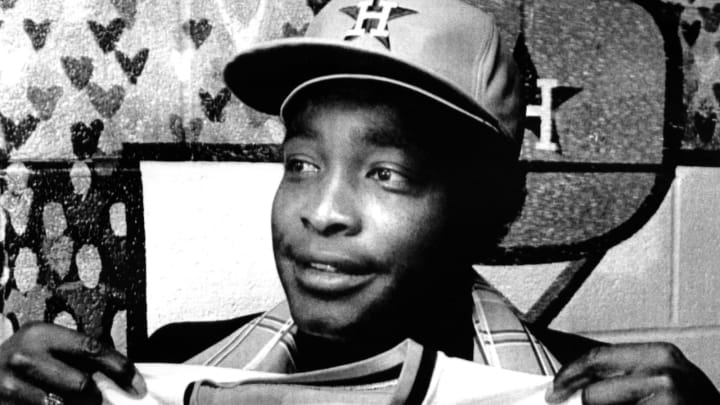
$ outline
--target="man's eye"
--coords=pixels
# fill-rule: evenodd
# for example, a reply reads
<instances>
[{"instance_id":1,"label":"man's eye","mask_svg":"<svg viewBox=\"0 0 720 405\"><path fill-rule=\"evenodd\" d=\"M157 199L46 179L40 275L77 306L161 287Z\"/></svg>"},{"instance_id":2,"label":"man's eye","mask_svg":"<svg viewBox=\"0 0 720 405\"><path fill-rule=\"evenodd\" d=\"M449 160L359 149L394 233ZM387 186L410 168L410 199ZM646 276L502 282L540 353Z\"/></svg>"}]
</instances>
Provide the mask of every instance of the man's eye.
<instances>
[{"instance_id":1,"label":"man's eye","mask_svg":"<svg viewBox=\"0 0 720 405\"><path fill-rule=\"evenodd\" d=\"M295 159L288 159L285 164L285 168L286 172L295 173L308 173L315 172L318 170L317 166L309 162L303 160Z\"/></svg>"},{"instance_id":2,"label":"man's eye","mask_svg":"<svg viewBox=\"0 0 720 405\"><path fill-rule=\"evenodd\" d=\"M388 168L382 167L380 168L375 168L369 171L367 177L375 180L387 187L393 189L407 189L411 184L409 177L396 170Z\"/></svg>"}]
</instances>

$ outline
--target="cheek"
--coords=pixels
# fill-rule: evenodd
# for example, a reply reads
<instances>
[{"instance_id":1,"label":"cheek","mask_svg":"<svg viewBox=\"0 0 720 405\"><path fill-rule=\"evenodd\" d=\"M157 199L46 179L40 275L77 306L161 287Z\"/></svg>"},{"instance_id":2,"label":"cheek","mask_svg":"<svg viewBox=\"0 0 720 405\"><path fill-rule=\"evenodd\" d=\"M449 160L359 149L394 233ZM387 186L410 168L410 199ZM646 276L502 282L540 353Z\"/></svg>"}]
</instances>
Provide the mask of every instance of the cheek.
<instances>
[{"instance_id":1,"label":"cheek","mask_svg":"<svg viewBox=\"0 0 720 405\"><path fill-rule=\"evenodd\" d=\"M275 194L272 205L271 216L271 223L273 239L275 239L277 234L284 231L284 230L287 225L292 210L291 203L292 199L288 198L288 194L282 182Z\"/></svg>"},{"instance_id":2,"label":"cheek","mask_svg":"<svg viewBox=\"0 0 720 405\"><path fill-rule=\"evenodd\" d=\"M402 201L402 203L375 202L367 204L368 230L374 230L375 242L373 248L377 254L390 263L409 269L434 265L446 254L443 244L447 240L445 206L443 195L431 194L425 198L411 201Z\"/></svg>"},{"instance_id":3,"label":"cheek","mask_svg":"<svg viewBox=\"0 0 720 405\"><path fill-rule=\"evenodd\" d=\"M271 232L275 259L279 268L280 263L277 261L280 259L282 247L287 240L293 239L293 235L297 236L298 232L301 231L300 227L301 223L298 212L298 208L301 203L300 196L296 195L281 183L275 196L273 201L271 215Z\"/></svg>"}]
</instances>

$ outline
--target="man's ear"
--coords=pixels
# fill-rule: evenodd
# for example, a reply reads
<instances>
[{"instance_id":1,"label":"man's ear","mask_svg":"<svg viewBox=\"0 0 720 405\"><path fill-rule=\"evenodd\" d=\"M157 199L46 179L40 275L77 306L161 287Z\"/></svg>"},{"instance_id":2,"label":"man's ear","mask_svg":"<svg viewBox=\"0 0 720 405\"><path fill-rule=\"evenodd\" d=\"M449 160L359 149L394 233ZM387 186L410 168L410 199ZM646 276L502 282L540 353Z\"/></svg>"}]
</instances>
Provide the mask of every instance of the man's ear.
<instances>
[{"instance_id":1,"label":"man's ear","mask_svg":"<svg viewBox=\"0 0 720 405\"><path fill-rule=\"evenodd\" d=\"M514 221L519 217L526 198L525 175L516 162L502 165L480 164L464 169L470 176L453 176L465 179L454 183L455 199L453 218L453 233L457 234L458 241L461 245L470 262L475 263L488 260L494 254Z\"/></svg>"}]
</instances>

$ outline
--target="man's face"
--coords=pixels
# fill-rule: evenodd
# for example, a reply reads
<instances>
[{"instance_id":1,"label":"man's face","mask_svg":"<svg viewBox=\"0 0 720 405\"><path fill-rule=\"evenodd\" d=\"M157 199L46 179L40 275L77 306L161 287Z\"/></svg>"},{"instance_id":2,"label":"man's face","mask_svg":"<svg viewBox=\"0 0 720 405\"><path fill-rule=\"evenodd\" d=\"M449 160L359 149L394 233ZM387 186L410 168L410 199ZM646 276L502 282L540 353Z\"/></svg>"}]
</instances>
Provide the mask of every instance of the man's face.
<instances>
[{"instance_id":1,"label":"man's face","mask_svg":"<svg viewBox=\"0 0 720 405\"><path fill-rule=\"evenodd\" d=\"M376 105L345 98L317 98L300 102L300 107L287 118L288 132L284 145L285 172L273 203L272 226L275 257L279 274L295 320L302 331L313 335L342 340L372 336L378 338L385 335L401 338L409 311L417 308L418 300L430 300L424 293L440 271L439 265L447 253L443 247L447 240L447 190L440 180L432 160L416 146L397 108L390 104Z\"/></svg>"}]
</instances>

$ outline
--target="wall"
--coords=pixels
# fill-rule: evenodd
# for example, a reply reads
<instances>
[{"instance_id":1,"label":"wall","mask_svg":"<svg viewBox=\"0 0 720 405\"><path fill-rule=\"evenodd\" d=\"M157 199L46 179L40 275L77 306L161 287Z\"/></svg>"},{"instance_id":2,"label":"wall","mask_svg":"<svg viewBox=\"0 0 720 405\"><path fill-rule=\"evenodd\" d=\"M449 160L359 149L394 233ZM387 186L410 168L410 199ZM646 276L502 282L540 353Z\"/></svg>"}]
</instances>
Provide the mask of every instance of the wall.
<instances>
[{"instance_id":1,"label":"wall","mask_svg":"<svg viewBox=\"0 0 720 405\"><path fill-rule=\"evenodd\" d=\"M715 354L720 347L720 319L717 315L720 302L716 295L720 288L720 254L718 248L720 244L720 168L678 167L675 182L656 213L644 227L629 239L611 248L560 314L552 321L551 326L557 329L576 332L598 339L613 342L648 341L670 341L679 346L692 361L701 366L716 383L720 382L720 362ZM523 311L528 311L540 296L557 277L565 265L560 263L550 265L502 267L480 267L480 272L499 288Z\"/></svg>"},{"instance_id":2,"label":"wall","mask_svg":"<svg viewBox=\"0 0 720 405\"><path fill-rule=\"evenodd\" d=\"M156 327L171 321L222 317L261 309L281 295L269 269L267 235L262 219L278 170L251 162L277 162L282 129L276 119L247 108L223 86L222 67L240 49L259 41L302 34L309 19L325 2L294 0L193 1L85 0L78 1L0 0L0 160L6 169L13 162L26 162L4 172L1 203L4 221L3 327L17 328L16 317L60 322L112 340L130 355ZM524 210L497 252L479 269L534 321L611 340L663 338L675 341L720 382L720 367L715 360L717 258L720 131L716 124L720 109L719 34L720 4L709 0L464 0L497 15L506 47L512 49L525 75L530 114L522 154L529 192Z\"/></svg>"},{"instance_id":3,"label":"wall","mask_svg":"<svg viewBox=\"0 0 720 405\"><path fill-rule=\"evenodd\" d=\"M170 322L228 318L266 310L284 298L275 272L270 235L270 209L273 195L281 174L281 165L275 164L233 162L147 162L142 165L145 212L147 275L148 332L152 333L158 327ZM172 204L180 199L183 204Z\"/></svg>"}]
</instances>

